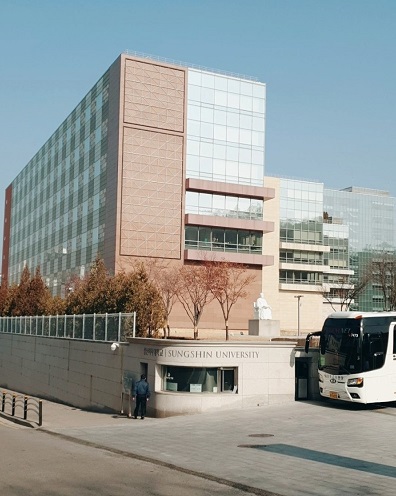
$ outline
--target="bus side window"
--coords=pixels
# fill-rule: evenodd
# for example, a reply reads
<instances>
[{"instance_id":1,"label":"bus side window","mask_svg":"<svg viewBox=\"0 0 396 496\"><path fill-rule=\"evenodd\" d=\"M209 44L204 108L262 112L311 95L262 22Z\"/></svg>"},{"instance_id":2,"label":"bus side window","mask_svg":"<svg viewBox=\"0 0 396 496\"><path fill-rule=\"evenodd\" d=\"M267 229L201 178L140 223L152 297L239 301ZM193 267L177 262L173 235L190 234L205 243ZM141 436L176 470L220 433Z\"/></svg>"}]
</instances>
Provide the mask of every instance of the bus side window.
<instances>
[{"instance_id":1,"label":"bus side window","mask_svg":"<svg viewBox=\"0 0 396 496\"><path fill-rule=\"evenodd\" d=\"M380 333L374 333L370 334L365 334L363 340L363 370L373 370L381 368L384 364L385 359L386 343L383 342L383 335Z\"/></svg>"}]
</instances>

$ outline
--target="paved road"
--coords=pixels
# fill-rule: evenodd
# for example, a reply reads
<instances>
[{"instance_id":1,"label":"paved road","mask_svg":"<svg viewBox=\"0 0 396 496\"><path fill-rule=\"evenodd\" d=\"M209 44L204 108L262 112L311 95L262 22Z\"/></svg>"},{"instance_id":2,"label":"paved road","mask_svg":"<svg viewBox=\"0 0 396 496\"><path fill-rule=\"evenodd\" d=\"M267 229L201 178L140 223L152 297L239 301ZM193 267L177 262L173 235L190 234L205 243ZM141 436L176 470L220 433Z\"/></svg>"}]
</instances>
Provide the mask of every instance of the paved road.
<instances>
[{"instance_id":1,"label":"paved road","mask_svg":"<svg viewBox=\"0 0 396 496\"><path fill-rule=\"evenodd\" d=\"M246 493L231 487L185 473L133 458L58 438L45 433L12 424L7 426L4 421L0 421L0 454L1 458L0 469L0 495L5 496L122 496L136 495L149 496L204 496L208 495L221 496L242 496Z\"/></svg>"},{"instance_id":2,"label":"paved road","mask_svg":"<svg viewBox=\"0 0 396 496\"><path fill-rule=\"evenodd\" d=\"M222 488L219 494L232 494L227 491L239 488L251 493L265 495L272 493L284 496L313 495L379 495L395 495L396 471L396 406L370 408L323 403L297 402L286 405L271 406L234 411L209 413L160 419L147 418L143 421L112 415L85 412L62 405L44 402L44 426L31 433L62 440L70 440L95 454L94 446L115 456L123 457L133 464L142 461L152 461L159 468L173 468L175 475L182 473L198 476L203 483L208 480L217 481Z\"/></svg>"}]
</instances>

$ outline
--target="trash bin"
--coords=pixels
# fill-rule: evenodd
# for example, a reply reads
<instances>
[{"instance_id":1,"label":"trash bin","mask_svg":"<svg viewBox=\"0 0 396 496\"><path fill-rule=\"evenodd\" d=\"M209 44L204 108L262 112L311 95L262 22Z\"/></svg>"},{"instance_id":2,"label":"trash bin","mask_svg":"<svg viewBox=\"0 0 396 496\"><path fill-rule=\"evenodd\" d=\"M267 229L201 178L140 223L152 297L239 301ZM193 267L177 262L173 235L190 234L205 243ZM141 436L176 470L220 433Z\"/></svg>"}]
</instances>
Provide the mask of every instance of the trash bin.
<instances>
[{"instance_id":1,"label":"trash bin","mask_svg":"<svg viewBox=\"0 0 396 496\"><path fill-rule=\"evenodd\" d=\"M295 357L295 400L305 400L309 399L309 376L311 357Z\"/></svg>"}]
</instances>

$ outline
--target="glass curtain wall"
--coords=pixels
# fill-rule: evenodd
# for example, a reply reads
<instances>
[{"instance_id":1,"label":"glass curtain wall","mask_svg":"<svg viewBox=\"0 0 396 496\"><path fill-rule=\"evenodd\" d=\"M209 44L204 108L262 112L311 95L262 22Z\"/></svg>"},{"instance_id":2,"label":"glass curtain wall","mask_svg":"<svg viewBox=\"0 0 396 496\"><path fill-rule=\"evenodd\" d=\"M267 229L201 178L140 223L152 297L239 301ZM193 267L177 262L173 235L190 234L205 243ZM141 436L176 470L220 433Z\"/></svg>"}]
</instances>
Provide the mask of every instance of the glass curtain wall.
<instances>
[{"instance_id":1,"label":"glass curtain wall","mask_svg":"<svg viewBox=\"0 0 396 496\"><path fill-rule=\"evenodd\" d=\"M368 265L374 256L383 253L395 253L396 245L396 230L395 199L388 192L356 187L352 187L342 190L324 189L324 210L329 224L346 224L349 228L349 259L350 269L354 270L354 275L351 279L351 283L358 283L364 276ZM366 288L355 300L355 309L363 311L383 311L383 298L377 285L369 284Z\"/></svg>"},{"instance_id":2,"label":"glass curtain wall","mask_svg":"<svg viewBox=\"0 0 396 496\"><path fill-rule=\"evenodd\" d=\"M187 226L185 230L185 248L202 250L228 252L232 252L248 254L249 253L262 254L262 242L263 236L262 232L230 229L215 228L202 226Z\"/></svg>"},{"instance_id":3,"label":"glass curtain wall","mask_svg":"<svg viewBox=\"0 0 396 496\"><path fill-rule=\"evenodd\" d=\"M186 204L185 209L186 213L226 217L231 218L254 220L263 220L263 201L261 200L231 196L202 193L186 191Z\"/></svg>"},{"instance_id":4,"label":"glass curtain wall","mask_svg":"<svg viewBox=\"0 0 396 496\"><path fill-rule=\"evenodd\" d=\"M188 70L187 143L187 152L186 177L246 185L262 186L264 177L265 109L265 85L258 82L192 69ZM256 220L263 220L263 201L247 198L215 194L186 192L186 213ZM188 226L185 234L186 248L242 252L262 252L262 232L251 232L227 229L214 229L195 226Z\"/></svg>"},{"instance_id":5,"label":"glass curtain wall","mask_svg":"<svg viewBox=\"0 0 396 496\"><path fill-rule=\"evenodd\" d=\"M262 186L264 175L265 87L263 83L235 78L223 75L188 69L187 144L187 176L214 181Z\"/></svg>"},{"instance_id":6,"label":"glass curtain wall","mask_svg":"<svg viewBox=\"0 0 396 496\"><path fill-rule=\"evenodd\" d=\"M106 182L108 107L108 93L109 85L107 72L97 83L16 178L12 184L12 223L10 237L9 284L18 283L25 263L32 272L39 266L47 284L54 294L60 294L73 269L83 276L86 266L102 251L104 235L104 213Z\"/></svg>"},{"instance_id":7,"label":"glass curtain wall","mask_svg":"<svg viewBox=\"0 0 396 496\"><path fill-rule=\"evenodd\" d=\"M323 246L323 184L296 180L280 179L280 241L291 244L304 245ZM318 267L323 265L323 251L305 250L300 245L295 248L283 248L280 252L280 262L295 263L310 265ZM316 271L280 269L280 282L290 284L302 284L319 285L323 283L323 276L321 272Z\"/></svg>"}]
</instances>

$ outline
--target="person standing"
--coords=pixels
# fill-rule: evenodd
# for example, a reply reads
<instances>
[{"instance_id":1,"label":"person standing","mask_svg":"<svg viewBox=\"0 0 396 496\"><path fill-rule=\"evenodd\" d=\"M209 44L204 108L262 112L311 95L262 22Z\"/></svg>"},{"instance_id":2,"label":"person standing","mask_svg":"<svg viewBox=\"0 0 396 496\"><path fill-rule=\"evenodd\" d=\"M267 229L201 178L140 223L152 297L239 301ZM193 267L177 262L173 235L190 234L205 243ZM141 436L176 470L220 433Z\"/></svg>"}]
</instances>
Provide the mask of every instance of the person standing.
<instances>
[{"instance_id":1,"label":"person standing","mask_svg":"<svg viewBox=\"0 0 396 496\"><path fill-rule=\"evenodd\" d=\"M146 404L150 397L150 388L148 383L146 379L146 375L142 374L140 380L136 382L133 391L133 400L137 402L134 411L134 418L137 419L140 410L141 419L144 419L146 412Z\"/></svg>"}]
</instances>

